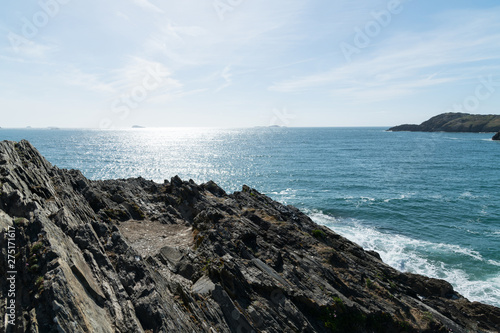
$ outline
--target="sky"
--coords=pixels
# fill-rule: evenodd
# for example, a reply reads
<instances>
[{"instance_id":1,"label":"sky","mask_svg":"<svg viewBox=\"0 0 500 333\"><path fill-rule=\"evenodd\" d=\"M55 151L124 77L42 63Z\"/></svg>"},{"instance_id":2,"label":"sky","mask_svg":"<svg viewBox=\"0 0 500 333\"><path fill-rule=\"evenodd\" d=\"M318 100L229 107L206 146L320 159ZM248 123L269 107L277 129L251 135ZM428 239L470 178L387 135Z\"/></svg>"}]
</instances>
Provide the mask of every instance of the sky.
<instances>
[{"instance_id":1,"label":"sky","mask_svg":"<svg viewBox=\"0 0 500 333\"><path fill-rule=\"evenodd\" d=\"M425 0L272 0L166 0L58 0L22 1L6 0L0 13L0 127L129 128L134 125L150 127L244 127L278 125L294 127L323 126L390 126L406 123L421 123L432 116L445 112L463 112L481 114L499 114L500 110L500 7L499 1Z\"/></svg>"}]
</instances>

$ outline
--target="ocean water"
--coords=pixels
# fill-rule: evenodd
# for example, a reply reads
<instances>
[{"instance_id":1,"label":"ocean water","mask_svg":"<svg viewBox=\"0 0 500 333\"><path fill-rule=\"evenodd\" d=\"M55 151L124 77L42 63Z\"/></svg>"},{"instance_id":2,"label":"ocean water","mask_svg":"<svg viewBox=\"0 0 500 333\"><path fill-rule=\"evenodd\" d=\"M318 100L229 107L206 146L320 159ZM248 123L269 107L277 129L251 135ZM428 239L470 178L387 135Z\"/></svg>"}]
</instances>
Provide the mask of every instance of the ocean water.
<instances>
[{"instance_id":1,"label":"ocean water","mask_svg":"<svg viewBox=\"0 0 500 333\"><path fill-rule=\"evenodd\" d=\"M385 262L398 269L444 279L450 282L458 292L471 300L500 306L500 143L489 140L493 134L384 132L384 128L262 128L240 129L167 128L163 129L99 130L74 130L0 129L0 140L28 139L51 162L61 168L79 169L90 179L142 177L160 182L177 174L184 180L192 179L199 183L214 180L228 192L240 190L244 183L283 203L294 205L306 212L313 220L328 227L368 249L378 251Z\"/></svg>"}]
</instances>

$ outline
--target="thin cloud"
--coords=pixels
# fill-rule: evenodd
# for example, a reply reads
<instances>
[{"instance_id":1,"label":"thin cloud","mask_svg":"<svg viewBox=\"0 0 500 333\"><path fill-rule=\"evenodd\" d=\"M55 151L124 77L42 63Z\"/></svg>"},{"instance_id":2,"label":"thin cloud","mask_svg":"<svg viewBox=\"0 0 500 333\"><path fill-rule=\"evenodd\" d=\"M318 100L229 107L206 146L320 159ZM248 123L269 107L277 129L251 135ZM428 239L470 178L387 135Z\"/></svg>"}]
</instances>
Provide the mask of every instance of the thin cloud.
<instances>
[{"instance_id":1,"label":"thin cloud","mask_svg":"<svg viewBox=\"0 0 500 333\"><path fill-rule=\"evenodd\" d=\"M204 88L199 88L201 89L183 90L163 91L160 93L158 93L151 97L150 102L160 105L167 103L189 96L195 95L206 92L210 89Z\"/></svg>"},{"instance_id":2,"label":"thin cloud","mask_svg":"<svg viewBox=\"0 0 500 333\"><path fill-rule=\"evenodd\" d=\"M82 103L94 103L97 109L108 106L104 101L129 94L142 83L150 68L157 68L160 73L162 85L150 92L141 108L163 110L186 110L185 118L193 110L203 109L223 124L238 121L219 116L225 107L241 121L241 112L275 106L294 105L297 114L315 109L318 115L310 124L326 125L332 110L348 110L354 114L367 107L359 104L375 101L377 106L388 112L408 113L413 106L425 104L425 110L441 110L443 105L463 98L460 94L477 84L478 77L498 73L500 66L500 10L483 2L445 2L438 7L414 0L365 48L348 63L343 56L338 43L353 41L355 27L363 28L373 13L387 8L387 0L340 0L325 4L316 0L240 1L226 1L231 7L221 20L212 2L140 0L122 1L113 0L101 6L99 11L92 10L93 6L65 6L60 15L16 53L6 36L11 31L22 33L22 17L33 17L31 9L16 2L9 3L0 14L0 31L5 36L0 41L1 85L35 99L44 106L48 115L56 108L68 109L60 98L52 98L40 91L54 91L56 95L82 99ZM23 106L23 99L3 91L0 95L13 105ZM492 98L482 104L482 111L498 110L498 98ZM403 100L406 110L400 110Z\"/></svg>"},{"instance_id":3,"label":"thin cloud","mask_svg":"<svg viewBox=\"0 0 500 333\"><path fill-rule=\"evenodd\" d=\"M11 44L5 48L8 53L16 57L35 60L47 58L50 54L54 53L58 48L56 45L46 44L35 42L17 34L11 32L7 34L7 38Z\"/></svg>"},{"instance_id":4,"label":"thin cloud","mask_svg":"<svg viewBox=\"0 0 500 333\"><path fill-rule=\"evenodd\" d=\"M297 40L292 37L295 32L288 29L295 27L297 17L302 11L305 5L298 1L287 3L271 4L263 1L244 3L240 6L236 6L232 11L226 13L227 18L221 22L212 6L206 6L205 10L183 8L190 13L189 17L185 15L180 15L175 22L163 20L157 23L157 32L152 34L146 41L145 49L150 53L158 52L169 58L173 65L197 67L202 65L217 66L238 61L247 58L252 61L257 61L263 58L273 56L266 45L271 45L275 51L280 47L284 49ZM175 6L171 15L176 15L175 10L181 10L180 6ZM198 22L193 26L191 22Z\"/></svg>"},{"instance_id":5,"label":"thin cloud","mask_svg":"<svg viewBox=\"0 0 500 333\"><path fill-rule=\"evenodd\" d=\"M120 94L125 94L137 87L148 85L155 85L155 91L168 91L181 89L183 86L178 80L172 77L172 72L162 63L138 57L130 57L128 62L123 66L110 71L94 72L96 73L85 72L80 69L74 67L66 68L63 75L64 81L68 84L82 87L92 91L104 93Z\"/></svg>"},{"instance_id":6,"label":"thin cloud","mask_svg":"<svg viewBox=\"0 0 500 333\"><path fill-rule=\"evenodd\" d=\"M164 14L164 11L158 7L147 0L132 0L135 4L145 9L159 13Z\"/></svg>"},{"instance_id":7,"label":"thin cloud","mask_svg":"<svg viewBox=\"0 0 500 333\"><path fill-rule=\"evenodd\" d=\"M116 16L117 16L127 21L131 21L130 20L129 16L124 13L120 11L118 11L117 13L116 11Z\"/></svg>"},{"instance_id":8,"label":"thin cloud","mask_svg":"<svg viewBox=\"0 0 500 333\"><path fill-rule=\"evenodd\" d=\"M77 68L73 67L74 68L66 68L63 75L61 74L63 80L66 84L70 85L77 86L93 91L104 93L114 93L115 89L112 83L106 82L102 79L102 75L100 75L93 73L87 73Z\"/></svg>"},{"instance_id":9,"label":"thin cloud","mask_svg":"<svg viewBox=\"0 0 500 333\"><path fill-rule=\"evenodd\" d=\"M231 66L229 65L227 66L226 66L220 74L220 76L225 82L214 91L217 92L218 92L228 87L232 84L232 78L233 74L231 72Z\"/></svg>"},{"instance_id":10,"label":"thin cloud","mask_svg":"<svg viewBox=\"0 0 500 333\"><path fill-rule=\"evenodd\" d=\"M320 88L327 89L340 96L350 96L354 99L359 98L366 98L371 101L378 95L378 100L390 99L410 94L418 90L468 79L477 77L477 70L470 70L471 66L476 68L478 63L500 59L500 33L490 27L499 25L496 20L498 16L484 11L472 12L462 12L460 27L449 23L457 21L457 11L452 15L441 16L448 19L440 28L424 33L401 33L379 44L377 48L361 50L363 59L337 66L328 71L294 78L275 83L268 88L272 91L289 92L309 91ZM469 71L469 75L464 76L465 71ZM460 72L455 68L460 67Z\"/></svg>"}]
</instances>

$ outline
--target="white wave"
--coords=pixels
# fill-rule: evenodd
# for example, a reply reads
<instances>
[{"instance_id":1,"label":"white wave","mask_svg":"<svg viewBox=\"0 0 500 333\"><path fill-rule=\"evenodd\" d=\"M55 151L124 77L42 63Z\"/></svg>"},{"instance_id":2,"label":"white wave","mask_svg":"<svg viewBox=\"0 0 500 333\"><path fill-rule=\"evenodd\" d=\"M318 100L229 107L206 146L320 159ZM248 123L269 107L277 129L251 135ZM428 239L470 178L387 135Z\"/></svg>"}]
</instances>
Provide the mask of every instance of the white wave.
<instances>
[{"instance_id":1,"label":"white wave","mask_svg":"<svg viewBox=\"0 0 500 333\"><path fill-rule=\"evenodd\" d=\"M385 198L377 197L379 198L364 196L357 197L349 196L345 196L343 199L347 201L355 201L359 204L367 203L369 204L377 202L385 202L385 203L397 200L405 200L410 198L416 194L417 193L411 192L406 192L408 193L403 193L395 196L393 197Z\"/></svg>"},{"instance_id":2,"label":"white wave","mask_svg":"<svg viewBox=\"0 0 500 333\"><path fill-rule=\"evenodd\" d=\"M404 200L409 198L416 193L405 193L407 194L402 194L397 197L393 198L384 199L384 200L382 201L387 202L398 200Z\"/></svg>"},{"instance_id":3,"label":"white wave","mask_svg":"<svg viewBox=\"0 0 500 333\"><path fill-rule=\"evenodd\" d=\"M500 262L498 261L492 260L488 260L488 263L492 265L499 266L500 268Z\"/></svg>"},{"instance_id":4,"label":"white wave","mask_svg":"<svg viewBox=\"0 0 500 333\"><path fill-rule=\"evenodd\" d=\"M496 306L500 306L500 276L496 276L491 278L484 281L477 281L465 280L461 281L460 286L455 288L458 291L465 297L472 301L478 301L483 303L490 304Z\"/></svg>"},{"instance_id":5,"label":"white wave","mask_svg":"<svg viewBox=\"0 0 500 333\"><path fill-rule=\"evenodd\" d=\"M457 266L431 259L430 257L453 254L466 257L470 260L475 260L487 265L500 266L500 262L485 259L478 251L452 244L436 243L414 239L403 235L383 233L374 228L363 226L359 221L338 219L318 211L309 211L308 214L315 223L327 226L339 234L358 244L367 250L373 250L378 252L385 263L401 271L415 273L445 280L451 283L460 294L472 301L479 301L500 307L500 275L491 277L485 280L472 279L464 270Z\"/></svg>"},{"instance_id":6,"label":"white wave","mask_svg":"<svg viewBox=\"0 0 500 333\"><path fill-rule=\"evenodd\" d=\"M294 194L298 191L297 190L289 188L288 188L284 190L279 191L281 192L275 192L277 191L270 192L271 194L278 195L285 195Z\"/></svg>"},{"instance_id":7,"label":"white wave","mask_svg":"<svg viewBox=\"0 0 500 333\"><path fill-rule=\"evenodd\" d=\"M475 199L478 197L474 195L471 192L467 191L466 191L461 194L460 193L459 199L464 199L466 198Z\"/></svg>"},{"instance_id":8,"label":"white wave","mask_svg":"<svg viewBox=\"0 0 500 333\"><path fill-rule=\"evenodd\" d=\"M296 196L297 190L295 189L287 188L287 189L279 191L274 191L269 193L273 198L284 204L288 204L289 201L294 199Z\"/></svg>"}]
</instances>

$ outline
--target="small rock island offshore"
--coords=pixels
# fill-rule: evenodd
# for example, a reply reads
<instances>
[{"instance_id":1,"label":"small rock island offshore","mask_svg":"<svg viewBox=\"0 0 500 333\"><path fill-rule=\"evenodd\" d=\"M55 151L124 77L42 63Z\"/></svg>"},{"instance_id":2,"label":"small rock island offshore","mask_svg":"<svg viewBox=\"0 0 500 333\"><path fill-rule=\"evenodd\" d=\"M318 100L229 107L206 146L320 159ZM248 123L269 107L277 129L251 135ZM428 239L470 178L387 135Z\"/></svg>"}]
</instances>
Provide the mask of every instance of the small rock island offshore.
<instances>
[{"instance_id":1,"label":"small rock island offshore","mask_svg":"<svg viewBox=\"0 0 500 333\"><path fill-rule=\"evenodd\" d=\"M99 181L87 180L80 171L60 169L52 165L27 141L16 142L2 141L0 145L0 274L4 277L15 271L15 292L9 292L11 283L5 279L0 280L1 316L5 318L3 331L22 332L306 332L459 332L500 332L500 308L469 301L459 294L445 281L397 271L384 263L376 252L367 251L325 227L318 225L296 208L283 205L247 186L230 195L212 181L199 185L191 180L183 181L177 176L160 184L140 178ZM15 256L10 257L10 242L15 242ZM15 304L12 310L4 304Z\"/></svg>"}]
</instances>

